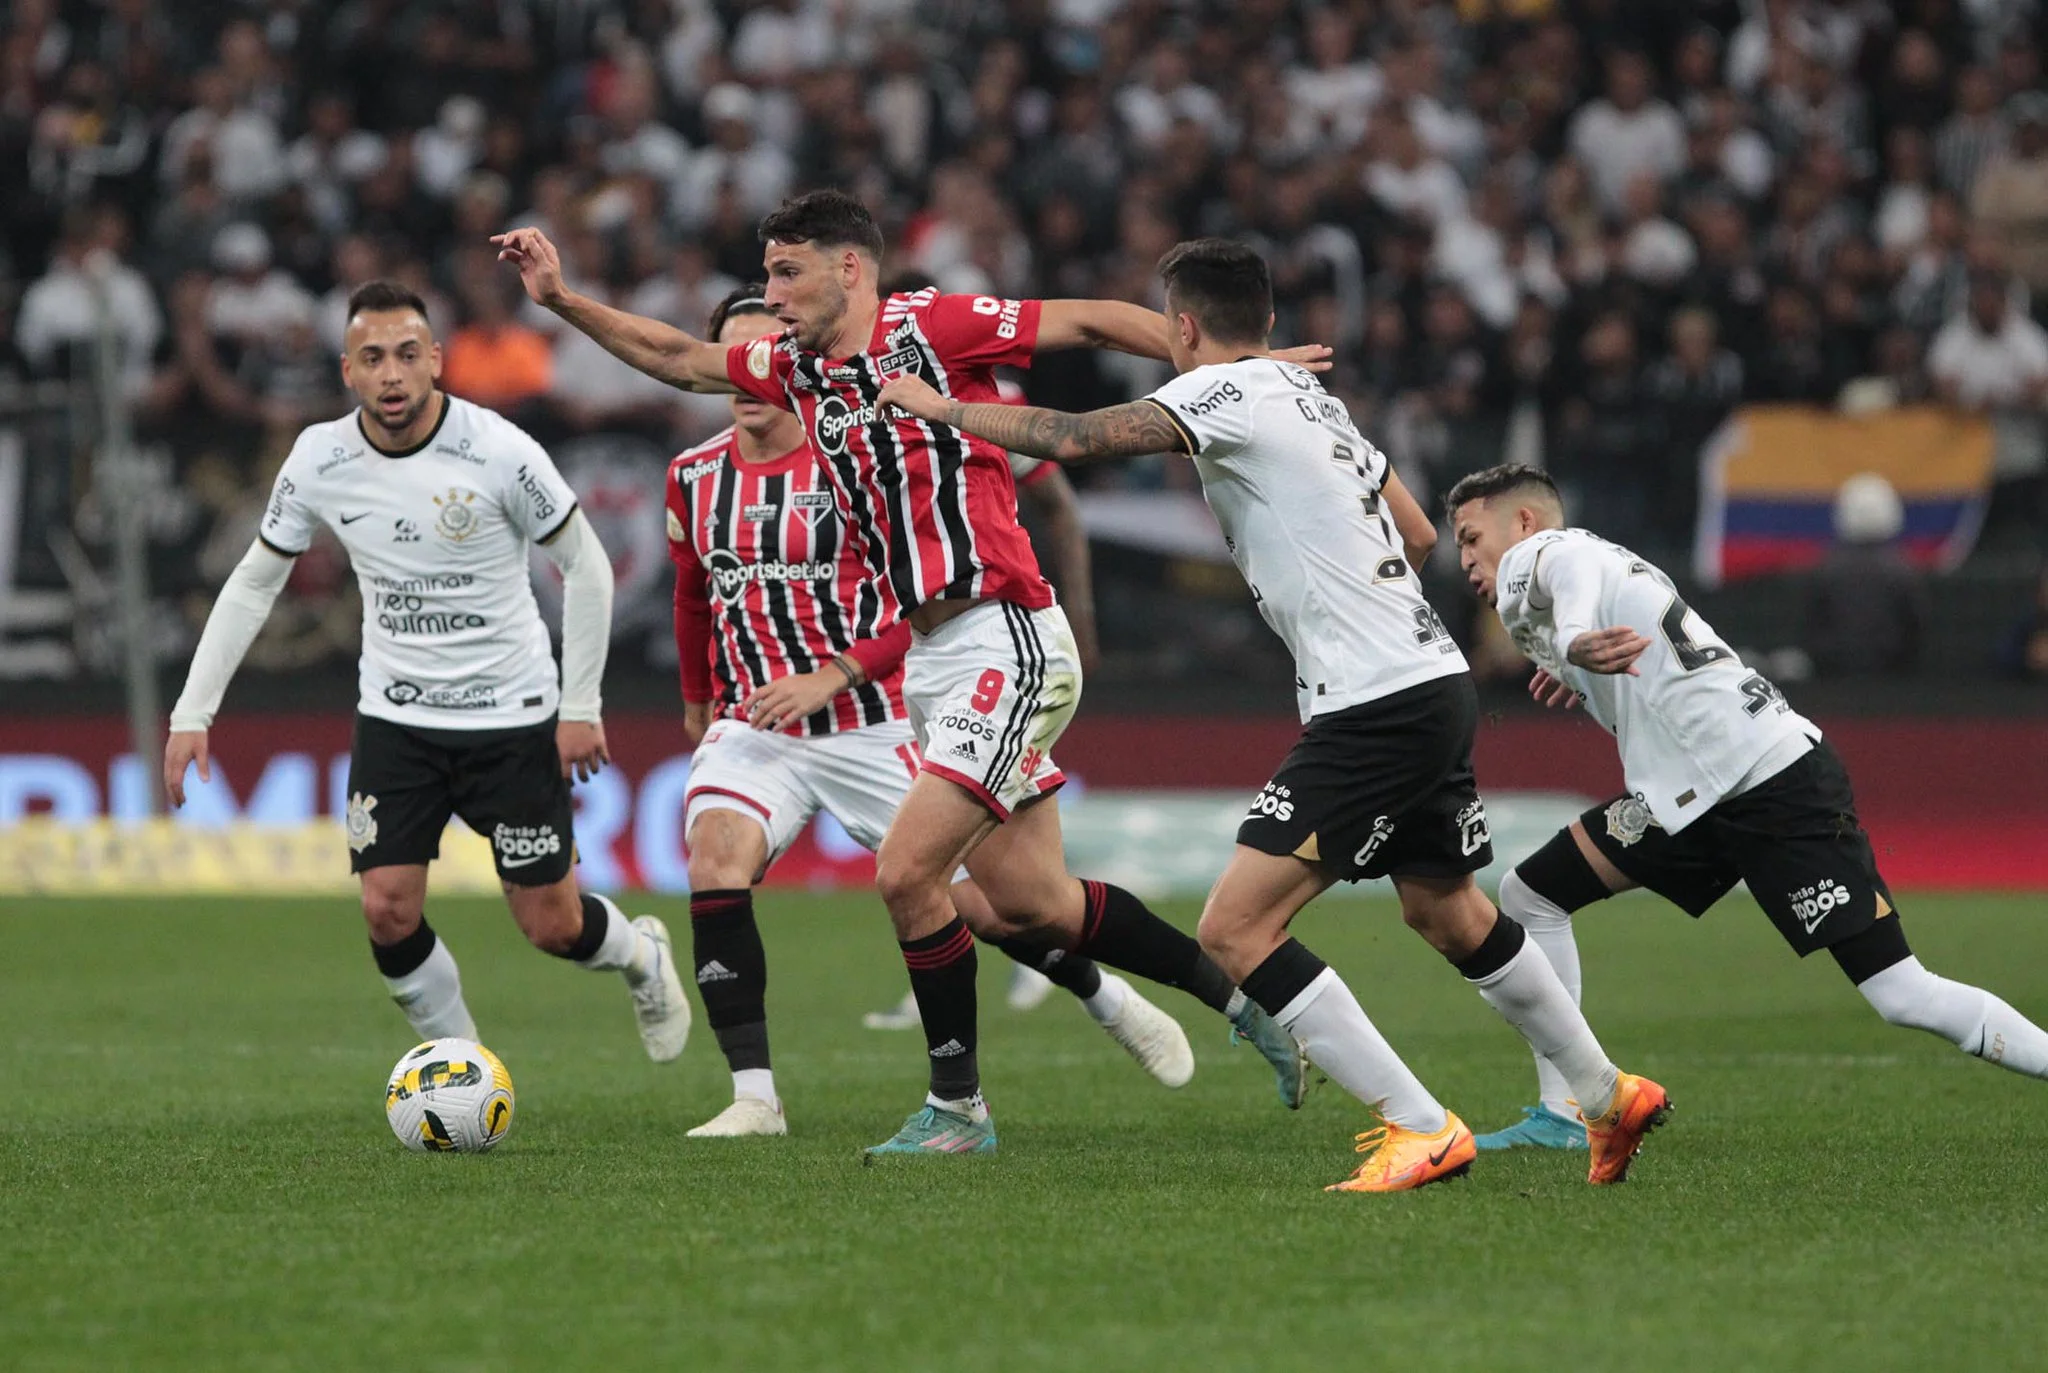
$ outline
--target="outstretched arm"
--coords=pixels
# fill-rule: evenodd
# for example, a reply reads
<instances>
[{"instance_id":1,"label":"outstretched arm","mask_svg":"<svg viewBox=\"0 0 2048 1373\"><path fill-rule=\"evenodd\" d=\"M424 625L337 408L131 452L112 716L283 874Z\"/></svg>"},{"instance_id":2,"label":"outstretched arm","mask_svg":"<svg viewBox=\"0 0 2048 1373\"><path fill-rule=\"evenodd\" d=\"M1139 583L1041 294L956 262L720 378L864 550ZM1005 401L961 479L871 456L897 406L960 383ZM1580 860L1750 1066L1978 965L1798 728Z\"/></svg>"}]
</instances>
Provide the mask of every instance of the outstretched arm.
<instances>
[{"instance_id":1,"label":"outstretched arm","mask_svg":"<svg viewBox=\"0 0 2048 1373\"><path fill-rule=\"evenodd\" d=\"M1165 315L1145 307L1121 301L1068 299L1042 301L1034 351L1053 351L1086 347L1111 350L1159 360L1169 360L1169 321ZM1318 372L1329 370L1332 351L1327 345L1313 344L1272 350L1272 356Z\"/></svg>"},{"instance_id":2,"label":"outstretched arm","mask_svg":"<svg viewBox=\"0 0 2048 1373\"><path fill-rule=\"evenodd\" d=\"M233 570L216 599L194 654L185 685L171 714L164 775L166 793L175 807L185 803L184 780L187 766L196 763L202 780L210 780L207 732L230 681L288 579L295 559L276 551L258 539Z\"/></svg>"},{"instance_id":3,"label":"outstretched arm","mask_svg":"<svg viewBox=\"0 0 2048 1373\"><path fill-rule=\"evenodd\" d=\"M927 421L945 424L1028 456L1062 462L1133 456L1162 452L1191 453L1187 435L1158 403L1143 400L1080 414L1035 407L993 403L965 403L941 395L920 377L907 374L885 383L877 399Z\"/></svg>"},{"instance_id":4,"label":"outstretched arm","mask_svg":"<svg viewBox=\"0 0 2048 1373\"><path fill-rule=\"evenodd\" d=\"M679 389L702 392L730 393L737 390L726 369L727 347L704 341L667 324L613 308L565 287L555 246L537 229L521 227L490 239L499 250L499 260L514 264L529 298L556 314L633 368Z\"/></svg>"}]
</instances>

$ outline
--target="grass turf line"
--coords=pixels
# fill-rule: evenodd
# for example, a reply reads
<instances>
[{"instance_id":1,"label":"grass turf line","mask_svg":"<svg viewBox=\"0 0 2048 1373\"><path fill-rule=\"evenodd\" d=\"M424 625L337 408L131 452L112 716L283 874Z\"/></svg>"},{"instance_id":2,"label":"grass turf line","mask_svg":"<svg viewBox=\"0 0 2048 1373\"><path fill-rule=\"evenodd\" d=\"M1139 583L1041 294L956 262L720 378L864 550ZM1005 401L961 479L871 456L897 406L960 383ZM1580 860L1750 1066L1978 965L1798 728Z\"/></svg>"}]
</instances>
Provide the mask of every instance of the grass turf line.
<instances>
[{"instance_id":1,"label":"grass turf line","mask_svg":"<svg viewBox=\"0 0 2048 1373\"><path fill-rule=\"evenodd\" d=\"M529 951L494 902L433 901L485 1037L514 1073L519 1113L508 1143L481 1160L404 1154L380 1118L382 1080L411 1036L382 995L350 902L10 902L0 918L10 962L0 1000L0 1364L10 1368L540 1368L869 1369L971 1361L985 1370L1452 1368L1622 1355L1668 1368L1844 1368L2029 1366L2047 1333L2035 1277L2048 1267L2048 1179L2037 1141L2048 1089L1876 1020L1827 960L1795 961L1752 907L1733 901L1698 926L1647 897L1616 901L1581 917L1590 1013L1616 1059L1667 1084L1680 1108L1622 1189L1587 1189L1583 1155L1483 1155L1469 1179L1397 1198L1326 1196L1364 1114L1327 1086L1296 1116L1278 1108L1264 1066L1191 999L1158 991L1196 1044L1197 1078L1174 1094L1152 1085L1061 993L1028 1016L1002 1006L1003 960L983 950L983 1065L1003 1144L995 1159L858 1161L921 1097L920 1037L861 1031L858 1014L900 996L904 974L871 899L763 896L776 1071L795 1135L779 1142L682 1139L729 1098L725 1073L702 1017L682 1062L646 1062L620 985ZM1298 932L1345 973L1376 1020L1444 1101L1484 1131L1534 1097L1520 1041L1380 903L1308 913ZM1908 929L1927 964L2048 1015L2048 933L2032 900L1908 898ZM628 908L658 910L687 941L684 904L651 899Z\"/></svg>"}]
</instances>

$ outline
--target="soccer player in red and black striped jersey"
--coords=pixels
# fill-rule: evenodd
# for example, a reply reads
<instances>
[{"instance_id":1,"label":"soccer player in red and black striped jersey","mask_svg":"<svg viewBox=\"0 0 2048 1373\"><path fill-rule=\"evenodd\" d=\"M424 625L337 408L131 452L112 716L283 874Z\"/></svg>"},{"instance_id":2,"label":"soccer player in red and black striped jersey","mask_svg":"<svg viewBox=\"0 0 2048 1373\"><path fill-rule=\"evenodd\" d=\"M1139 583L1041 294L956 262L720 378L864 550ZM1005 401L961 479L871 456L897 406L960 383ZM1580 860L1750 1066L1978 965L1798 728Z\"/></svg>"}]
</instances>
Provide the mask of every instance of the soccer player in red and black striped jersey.
<instances>
[{"instance_id":1,"label":"soccer player in red and black striped jersey","mask_svg":"<svg viewBox=\"0 0 2048 1373\"><path fill-rule=\"evenodd\" d=\"M704 342L670 326L615 310L565 287L555 249L537 229L517 229L493 239L532 297L638 369L686 390L738 392L798 413L823 461L840 510L864 551L872 592L913 627L903 691L923 740L921 771L878 853L878 886L892 918L923 1018L932 1083L925 1103L877 1153L992 1153L997 1140L979 1089L973 940L949 893L953 872L963 860L996 914L1053 958L1075 952L1192 992L1245 1027L1282 1076L1291 1105L1299 1102L1299 1045L1273 1028L1188 938L1119 887L1074 879L1066 870L1056 806L1042 803L1065 780L1048 754L1078 705L1082 674L1072 634L1017 522L1014 484L1002 449L948 427L884 413L875 399L888 379L912 371L960 399L995 400L995 366L1027 366L1038 351L1094 346L1167 359L1168 322L1157 312L1124 302L1011 300L926 293L880 295L881 233L860 201L840 191L815 191L789 201L761 222L768 304L787 331L739 346Z\"/></svg>"},{"instance_id":2,"label":"soccer player in red and black striped jersey","mask_svg":"<svg viewBox=\"0 0 2048 1373\"><path fill-rule=\"evenodd\" d=\"M689 1132L693 1138L783 1134L787 1129L770 1063L765 1006L766 965L750 889L820 810L828 811L870 850L878 846L918 771L919 751L903 702L900 664L911 635L907 623L884 619L868 589L857 541L839 518L829 484L794 414L736 395L733 427L675 458L665 480L669 549L676 566L675 621L687 731L696 747L686 805L695 976L715 1035L733 1073L734 1100L718 1116ZM1168 1087L1185 1084L1194 1066L1185 1034L1173 1019L1087 958L1067 957L1051 973L1131 1055ZM708 335L726 342L745 342L782 329L755 286L734 292L713 312ZM999 939L1002 931L969 883L955 897L976 932ZM1005 951L1032 967L1040 951L1005 940Z\"/></svg>"}]
</instances>

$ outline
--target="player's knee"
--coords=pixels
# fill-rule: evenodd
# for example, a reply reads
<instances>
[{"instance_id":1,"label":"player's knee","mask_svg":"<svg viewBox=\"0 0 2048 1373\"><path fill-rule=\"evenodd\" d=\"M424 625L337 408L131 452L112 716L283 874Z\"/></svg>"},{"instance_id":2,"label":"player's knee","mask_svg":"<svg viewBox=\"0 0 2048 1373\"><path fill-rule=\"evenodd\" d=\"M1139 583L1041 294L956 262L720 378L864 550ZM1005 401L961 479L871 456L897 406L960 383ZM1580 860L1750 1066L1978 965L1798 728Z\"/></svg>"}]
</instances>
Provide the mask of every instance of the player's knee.
<instances>
[{"instance_id":1,"label":"player's knee","mask_svg":"<svg viewBox=\"0 0 2048 1373\"><path fill-rule=\"evenodd\" d=\"M897 850L886 844L877 856L876 883L878 894L898 924L936 898L943 898L948 886L946 876L920 855Z\"/></svg>"},{"instance_id":2,"label":"player's knee","mask_svg":"<svg viewBox=\"0 0 2048 1373\"><path fill-rule=\"evenodd\" d=\"M393 944L405 938L418 928L423 915L422 902L409 891L381 888L366 883L362 896L362 907L371 940L378 944Z\"/></svg>"},{"instance_id":3,"label":"player's knee","mask_svg":"<svg viewBox=\"0 0 2048 1373\"><path fill-rule=\"evenodd\" d=\"M751 820L729 811L713 810L702 815L691 827L688 837L688 879L693 890L731 890L752 887L767 859L767 840L760 827Z\"/></svg>"}]
</instances>

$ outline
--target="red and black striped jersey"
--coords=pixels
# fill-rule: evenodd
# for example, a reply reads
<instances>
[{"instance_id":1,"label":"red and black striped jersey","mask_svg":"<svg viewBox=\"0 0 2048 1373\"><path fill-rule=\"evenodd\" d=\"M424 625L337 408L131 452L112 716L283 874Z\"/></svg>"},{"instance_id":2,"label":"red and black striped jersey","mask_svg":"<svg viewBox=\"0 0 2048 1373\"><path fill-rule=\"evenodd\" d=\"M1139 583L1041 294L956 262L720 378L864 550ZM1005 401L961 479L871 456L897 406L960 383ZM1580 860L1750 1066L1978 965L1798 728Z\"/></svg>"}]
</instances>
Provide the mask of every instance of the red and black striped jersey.
<instances>
[{"instance_id":1,"label":"red and black striped jersey","mask_svg":"<svg viewBox=\"0 0 2048 1373\"><path fill-rule=\"evenodd\" d=\"M1037 609L1055 601L1016 514L1016 492L1007 453L992 442L905 415L880 415L874 398L892 376L914 371L942 393L968 402L999 401L995 367L1029 365L1036 342L1041 302L942 294L929 289L884 299L866 352L834 359L799 347L789 335L767 337L729 348L726 367L732 384L744 393L794 411L803 419L846 516L855 524L873 576L902 615L933 599L990 597Z\"/></svg>"},{"instance_id":2,"label":"red and black striped jersey","mask_svg":"<svg viewBox=\"0 0 2048 1373\"><path fill-rule=\"evenodd\" d=\"M815 736L904 718L900 665L909 630L868 576L856 536L840 516L833 490L808 443L771 462L743 462L733 429L675 457L665 480L669 553L677 568L676 625L685 700L712 700L719 715L728 715L764 685L783 676L817 669L842 652L860 659L871 679L783 732Z\"/></svg>"}]
</instances>

